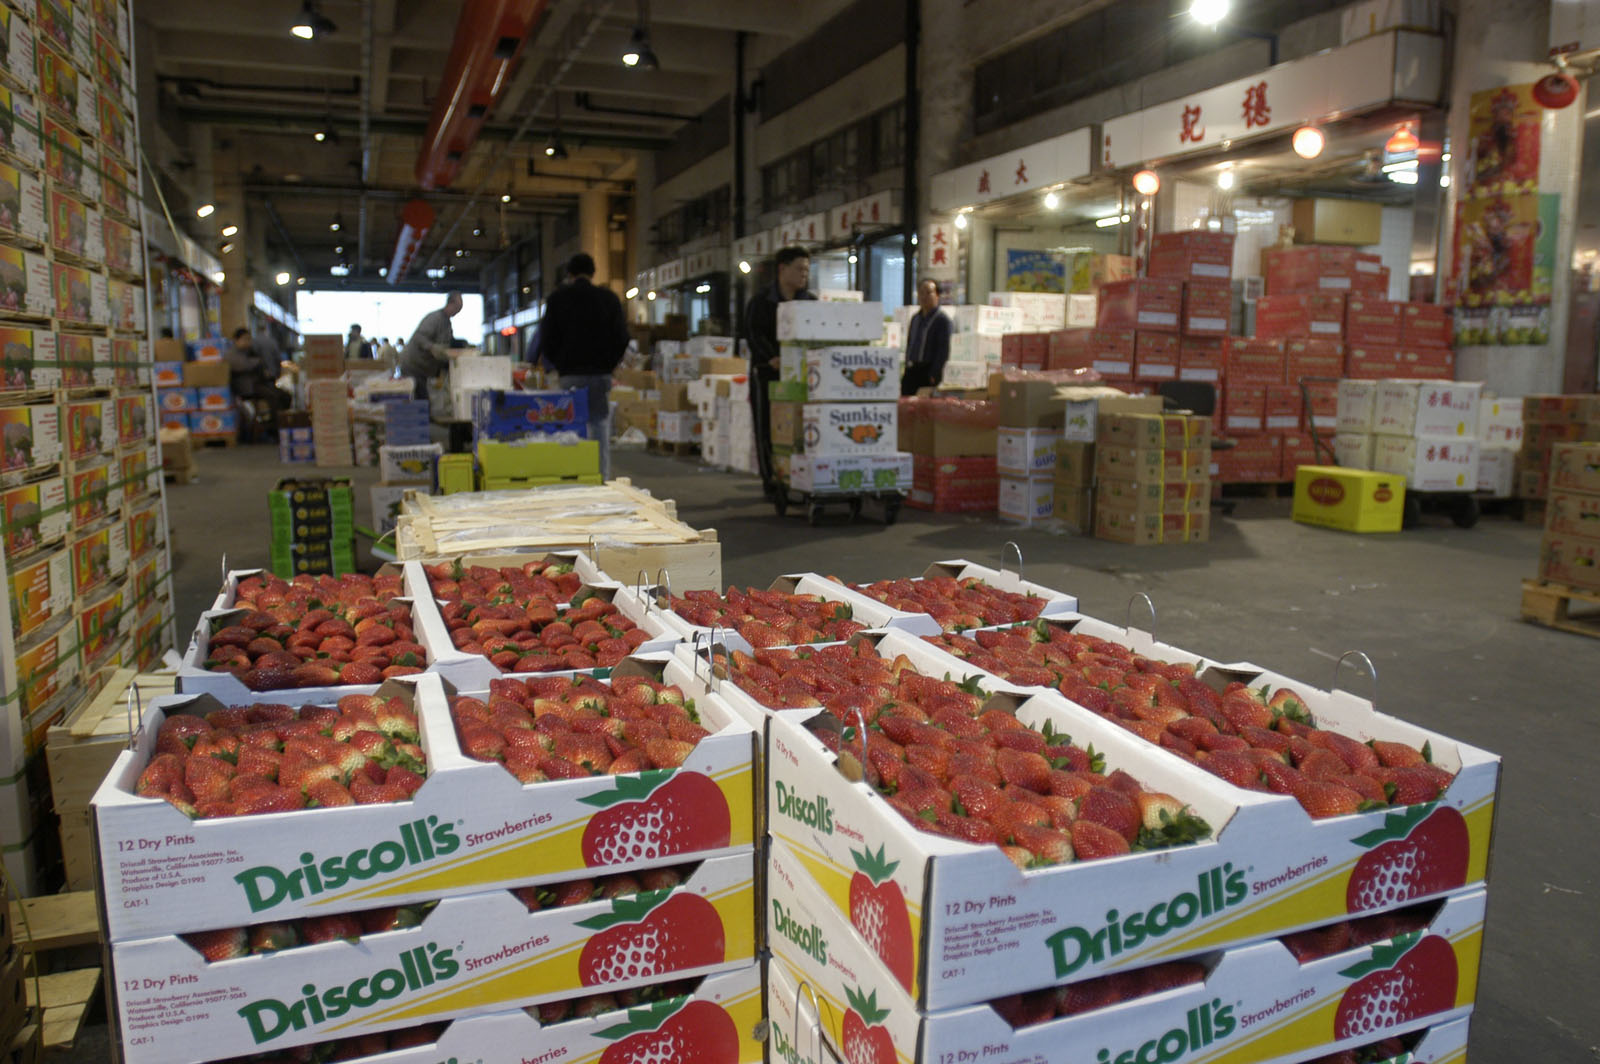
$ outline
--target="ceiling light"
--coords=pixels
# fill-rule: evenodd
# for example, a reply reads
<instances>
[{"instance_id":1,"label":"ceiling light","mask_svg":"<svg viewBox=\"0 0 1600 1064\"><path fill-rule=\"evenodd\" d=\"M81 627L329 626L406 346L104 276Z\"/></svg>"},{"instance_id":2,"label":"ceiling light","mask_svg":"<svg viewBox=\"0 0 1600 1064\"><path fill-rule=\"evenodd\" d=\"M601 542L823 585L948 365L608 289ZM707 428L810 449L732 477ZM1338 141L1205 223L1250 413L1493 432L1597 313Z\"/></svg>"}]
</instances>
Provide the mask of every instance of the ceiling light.
<instances>
[{"instance_id":1,"label":"ceiling light","mask_svg":"<svg viewBox=\"0 0 1600 1064\"><path fill-rule=\"evenodd\" d=\"M472 231L472 235L475 237L480 237L484 234L481 225L475 225Z\"/></svg>"},{"instance_id":2,"label":"ceiling light","mask_svg":"<svg viewBox=\"0 0 1600 1064\"><path fill-rule=\"evenodd\" d=\"M858 258L857 254L852 252L848 255L847 260L849 264L855 264L858 262Z\"/></svg>"},{"instance_id":3,"label":"ceiling light","mask_svg":"<svg viewBox=\"0 0 1600 1064\"><path fill-rule=\"evenodd\" d=\"M275 276L275 281L277 285L282 286L287 285L291 278L291 274L280 270Z\"/></svg>"},{"instance_id":4,"label":"ceiling light","mask_svg":"<svg viewBox=\"0 0 1600 1064\"><path fill-rule=\"evenodd\" d=\"M646 298L651 301L657 300L657 292L653 290L648 292Z\"/></svg>"},{"instance_id":5,"label":"ceiling light","mask_svg":"<svg viewBox=\"0 0 1600 1064\"><path fill-rule=\"evenodd\" d=\"M639 292L639 288L636 286L632 286L625 291L625 298L632 300L638 296Z\"/></svg>"},{"instance_id":6,"label":"ceiling light","mask_svg":"<svg viewBox=\"0 0 1600 1064\"><path fill-rule=\"evenodd\" d=\"M1234 187L1235 179L1235 175L1231 169L1225 169L1218 174L1217 185L1220 190L1226 191L1230 190Z\"/></svg>"},{"instance_id":7,"label":"ceiling light","mask_svg":"<svg viewBox=\"0 0 1600 1064\"><path fill-rule=\"evenodd\" d=\"M1322 153L1326 144L1326 137L1321 129L1312 125L1306 125L1297 129L1292 138L1292 147L1296 154L1305 159L1314 159Z\"/></svg>"},{"instance_id":8,"label":"ceiling light","mask_svg":"<svg viewBox=\"0 0 1600 1064\"><path fill-rule=\"evenodd\" d=\"M327 134L325 130L320 129L313 133L313 138L316 142L320 143L325 141L327 137Z\"/></svg>"},{"instance_id":9,"label":"ceiling light","mask_svg":"<svg viewBox=\"0 0 1600 1064\"><path fill-rule=\"evenodd\" d=\"M235 246L233 242L225 242L219 249L220 254L226 255L232 252Z\"/></svg>"},{"instance_id":10,"label":"ceiling light","mask_svg":"<svg viewBox=\"0 0 1600 1064\"><path fill-rule=\"evenodd\" d=\"M1160 190L1160 176L1153 170L1146 169L1138 172L1132 177L1132 184L1135 191L1144 196L1153 196Z\"/></svg>"},{"instance_id":11,"label":"ceiling light","mask_svg":"<svg viewBox=\"0 0 1600 1064\"><path fill-rule=\"evenodd\" d=\"M331 232L340 232L342 227L342 222L337 218L332 223L331 221L329 228Z\"/></svg>"},{"instance_id":12,"label":"ceiling light","mask_svg":"<svg viewBox=\"0 0 1600 1064\"><path fill-rule=\"evenodd\" d=\"M1450 187L1451 181L1450 174L1440 174L1439 183L1440 187L1445 188Z\"/></svg>"},{"instance_id":13,"label":"ceiling light","mask_svg":"<svg viewBox=\"0 0 1600 1064\"><path fill-rule=\"evenodd\" d=\"M1214 27L1228 16L1230 5L1229 0L1193 0L1189 12L1190 16L1202 25Z\"/></svg>"},{"instance_id":14,"label":"ceiling light","mask_svg":"<svg viewBox=\"0 0 1600 1064\"><path fill-rule=\"evenodd\" d=\"M330 275L337 277L343 277L348 276L350 270L348 266L340 264L330 268Z\"/></svg>"},{"instance_id":15,"label":"ceiling light","mask_svg":"<svg viewBox=\"0 0 1600 1064\"><path fill-rule=\"evenodd\" d=\"M1441 162L1450 162L1452 158L1452 153L1447 151L1441 155Z\"/></svg>"},{"instance_id":16,"label":"ceiling light","mask_svg":"<svg viewBox=\"0 0 1600 1064\"><path fill-rule=\"evenodd\" d=\"M738 268L741 274L747 274L751 273L752 267L748 260L741 260L738 264Z\"/></svg>"},{"instance_id":17,"label":"ceiling light","mask_svg":"<svg viewBox=\"0 0 1600 1064\"><path fill-rule=\"evenodd\" d=\"M508 204L512 201L512 197L509 192L501 195L501 202Z\"/></svg>"},{"instance_id":18,"label":"ceiling light","mask_svg":"<svg viewBox=\"0 0 1600 1064\"><path fill-rule=\"evenodd\" d=\"M334 248L336 254L343 255L344 251L344 247L341 245L339 245Z\"/></svg>"},{"instance_id":19,"label":"ceiling light","mask_svg":"<svg viewBox=\"0 0 1600 1064\"><path fill-rule=\"evenodd\" d=\"M635 27L626 48L621 57L623 64L631 68L640 67L648 69L659 69L661 63L651 47L649 32L645 25L641 24Z\"/></svg>"},{"instance_id":20,"label":"ceiling light","mask_svg":"<svg viewBox=\"0 0 1600 1064\"><path fill-rule=\"evenodd\" d=\"M223 285L226 279L226 275L224 271L217 271L213 276L214 282L219 286Z\"/></svg>"},{"instance_id":21,"label":"ceiling light","mask_svg":"<svg viewBox=\"0 0 1600 1064\"><path fill-rule=\"evenodd\" d=\"M553 131L544 148L544 153L548 158L563 159L568 158L568 153L558 131Z\"/></svg>"},{"instance_id":22,"label":"ceiling light","mask_svg":"<svg viewBox=\"0 0 1600 1064\"><path fill-rule=\"evenodd\" d=\"M1043 199L1043 204L1047 209L1054 210L1058 208L1060 204L1060 197L1054 190L1046 193Z\"/></svg>"},{"instance_id":23,"label":"ceiling light","mask_svg":"<svg viewBox=\"0 0 1600 1064\"><path fill-rule=\"evenodd\" d=\"M1413 159L1384 164L1381 168L1381 172L1386 173L1390 173L1402 170L1416 170L1418 166L1417 160Z\"/></svg>"},{"instance_id":24,"label":"ceiling light","mask_svg":"<svg viewBox=\"0 0 1600 1064\"><path fill-rule=\"evenodd\" d=\"M1127 220L1127 216L1121 215L1113 215L1096 219L1095 226L1099 228L1107 228L1121 224Z\"/></svg>"},{"instance_id":25,"label":"ceiling light","mask_svg":"<svg viewBox=\"0 0 1600 1064\"><path fill-rule=\"evenodd\" d=\"M1384 147L1387 154L1398 155L1417 152L1420 147L1420 141L1408 123L1399 126L1387 140Z\"/></svg>"},{"instance_id":26,"label":"ceiling light","mask_svg":"<svg viewBox=\"0 0 1600 1064\"><path fill-rule=\"evenodd\" d=\"M386 278L387 274L387 267L379 267L378 273L380 278Z\"/></svg>"},{"instance_id":27,"label":"ceiling light","mask_svg":"<svg viewBox=\"0 0 1600 1064\"><path fill-rule=\"evenodd\" d=\"M199 206L196 210L197 217L203 219L208 217L215 212L215 205L211 203L206 203Z\"/></svg>"},{"instance_id":28,"label":"ceiling light","mask_svg":"<svg viewBox=\"0 0 1600 1064\"><path fill-rule=\"evenodd\" d=\"M1418 173L1414 170L1400 170L1391 172L1387 176L1390 181L1401 184L1414 185L1418 183Z\"/></svg>"},{"instance_id":29,"label":"ceiling light","mask_svg":"<svg viewBox=\"0 0 1600 1064\"><path fill-rule=\"evenodd\" d=\"M957 214L954 223L955 227L959 230L965 230L968 226L968 220L965 212Z\"/></svg>"},{"instance_id":30,"label":"ceiling light","mask_svg":"<svg viewBox=\"0 0 1600 1064\"><path fill-rule=\"evenodd\" d=\"M708 283L702 283L696 286L695 290L697 294L708 294L711 290L711 285Z\"/></svg>"},{"instance_id":31,"label":"ceiling light","mask_svg":"<svg viewBox=\"0 0 1600 1064\"><path fill-rule=\"evenodd\" d=\"M222 228L221 233L222 237L231 237L237 234L239 226L230 224Z\"/></svg>"},{"instance_id":32,"label":"ceiling light","mask_svg":"<svg viewBox=\"0 0 1600 1064\"><path fill-rule=\"evenodd\" d=\"M298 38L305 40L312 40L319 36L333 33L337 29L336 25L321 12L315 0L305 0L298 17L291 28L291 33Z\"/></svg>"},{"instance_id":33,"label":"ceiling light","mask_svg":"<svg viewBox=\"0 0 1600 1064\"><path fill-rule=\"evenodd\" d=\"M315 31L313 27L305 23L298 23L292 27L291 31L293 35L302 39L309 40L315 38Z\"/></svg>"},{"instance_id":34,"label":"ceiling light","mask_svg":"<svg viewBox=\"0 0 1600 1064\"><path fill-rule=\"evenodd\" d=\"M295 283L299 286L304 286L306 283L306 279L303 275L295 279Z\"/></svg>"}]
</instances>

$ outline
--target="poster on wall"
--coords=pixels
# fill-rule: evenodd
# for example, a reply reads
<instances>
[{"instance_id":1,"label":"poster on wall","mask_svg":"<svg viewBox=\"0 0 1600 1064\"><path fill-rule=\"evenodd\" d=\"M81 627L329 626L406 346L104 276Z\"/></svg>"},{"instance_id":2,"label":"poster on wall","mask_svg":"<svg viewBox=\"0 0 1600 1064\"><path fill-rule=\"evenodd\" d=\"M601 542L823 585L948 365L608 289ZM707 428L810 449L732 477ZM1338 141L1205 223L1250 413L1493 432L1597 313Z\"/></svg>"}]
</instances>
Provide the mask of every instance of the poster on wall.
<instances>
[{"instance_id":1,"label":"poster on wall","mask_svg":"<svg viewBox=\"0 0 1600 1064\"><path fill-rule=\"evenodd\" d=\"M1008 249L1007 255L1005 290L1010 292L1063 293L1067 291L1066 265L1064 258L1049 251L1018 249Z\"/></svg>"},{"instance_id":2,"label":"poster on wall","mask_svg":"<svg viewBox=\"0 0 1600 1064\"><path fill-rule=\"evenodd\" d=\"M1548 342L1559 195L1540 193L1540 167L1546 111L1533 99L1531 83L1484 90L1471 95L1468 153L1454 221L1454 285L1457 299L1456 342L1462 345L1541 345Z\"/></svg>"}]
</instances>

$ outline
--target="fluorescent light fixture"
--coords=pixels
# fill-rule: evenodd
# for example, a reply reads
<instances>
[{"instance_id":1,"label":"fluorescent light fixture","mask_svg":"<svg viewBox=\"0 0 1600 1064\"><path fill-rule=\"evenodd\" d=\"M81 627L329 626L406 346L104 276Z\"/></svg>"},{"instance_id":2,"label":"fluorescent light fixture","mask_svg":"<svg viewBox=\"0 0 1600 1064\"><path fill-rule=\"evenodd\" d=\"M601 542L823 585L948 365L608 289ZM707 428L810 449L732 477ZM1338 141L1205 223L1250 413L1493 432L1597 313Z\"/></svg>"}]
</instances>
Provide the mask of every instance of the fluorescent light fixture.
<instances>
[{"instance_id":1,"label":"fluorescent light fixture","mask_svg":"<svg viewBox=\"0 0 1600 1064\"><path fill-rule=\"evenodd\" d=\"M1230 6L1229 0L1194 0L1189 10L1190 16L1202 25L1214 27L1226 18L1229 12Z\"/></svg>"},{"instance_id":2,"label":"fluorescent light fixture","mask_svg":"<svg viewBox=\"0 0 1600 1064\"><path fill-rule=\"evenodd\" d=\"M291 279L291 275L284 271L280 271L275 276L275 281L277 285L282 286L287 285Z\"/></svg>"},{"instance_id":3,"label":"fluorescent light fixture","mask_svg":"<svg viewBox=\"0 0 1600 1064\"><path fill-rule=\"evenodd\" d=\"M748 274L752 272L752 267L748 260L741 260L738 265L738 268L741 274Z\"/></svg>"},{"instance_id":4,"label":"fluorescent light fixture","mask_svg":"<svg viewBox=\"0 0 1600 1064\"><path fill-rule=\"evenodd\" d=\"M380 267L378 271L380 278L386 278L387 274L387 267Z\"/></svg>"},{"instance_id":5,"label":"fluorescent light fixture","mask_svg":"<svg viewBox=\"0 0 1600 1064\"><path fill-rule=\"evenodd\" d=\"M657 299L657 292L653 290L647 293L647 300L653 301Z\"/></svg>"},{"instance_id":6,"label":"fluorescent light fixture","mask_svg":"<svg viewBox=\"0 0 1600 1064\"><path fill-rule=\"evenodd\" d=\"M858 262L858 257L856 253L853 252L848 255L847 259L848 263L853 265Z\"/></svg>"},{"instance_id":7,"label":"fluorescent light fixture","mask_svg":"<svg viewBox=\"0 0 1600 1064\"><path fill-rule=\"evenodd\" d=\"M214 213L215 209L215 205L211 203L206 203L199 206L196 210L197 217L203 219L208 217Z\"/></svg>"},{"instance_id":8,"label":"fluorescent light fixture","mask_svg":"<svg viewBox=\"0 0 1600 1064\"><path fill-rule=\"evenodd\" d=\"M1388 173L1388 179L1392 182L1411 185L1418 184L1418 173L1414 170L1398 170Z\"/></svg>"},{"instance_id":9,"label":"fluorescent light fixture","mask_svg":"<svg viewBox=\"0 0 1600 1064\"><path fill-rule=\"evenodd\" d=\"M625 298L631 300L637 297L639 293L639 290L638 286L632 286L625 291Z\"/></svg>"},{"instance_id":10,"label":"fluorescent light fixture","mask_svg":"<svg viewBox=\"0 0 1600 1064\"><path fill-rule=\"evenodd\" d=\"M698 294L708 294L711 290L711 285L708 283L702 283L696 286L695 291Z\"/></svg>"},{"instance_id":11,"label":"fluorescent light fixture","mask_svg":"<svg viewBox=\"0 0 1600 1064\"><path fill-rule=\"evenodd\" d=\"M237 234L239 226L230 224L222 228L221 235L226 238L231 237Z\"/></svg>"},{"instance_id":12,"label":"fluorescent light fixture","mask_svg":"<svg viewBox=\"0 0 1600 1064\"><path fill-rule=\"evenodd\" d=\"M302 23L298 23L291 28L291 33L298 38L306 40L312 40L315 36L315 31L313 27L308 24Z\"/></svg>"},{"instance_id":13,"label":"fluorescent light fixture","mask_svg":"<svg viewBox=\"0 0 1600 1064\"><path fill-rule=\"evenodd\" d=\"M1113 215L1096 219L1095 226L1099 228L1107 228L1122 224L1126 221L1127 216L1123 215Z\"/></svg>"},{"instance_id":14,"label":"fluorescent light fixture","mask_svg":"<svg viewBox=\"0 0 1600 1064\"><path fill-rule=\"evenodd\" d=\"M326 131L320 129L313 133L313 137L314 141L321 143L325 141L327 136Z\"/></svg>"},{"instance_id":15,"label":"fluorescent light fixture","mask_svg":"<svg viewBox=\"0 0 1600 1064\"><path fill-rule=\"evenodd\" d=\"M342 225L341 221L336 219L330 224L329 228L331 232L337 232L341 231Z\"/></svg>"},{"instance_id":16,"label":"fluorescent light fixture","mask_svg":"<svg viewBox=\"0 0 1600 1064\"><path fill-rule=\"evenodd\" d=\"M512 201L512 197L509 192L502 194L501 199L502 203L508 204Z\"/></svg>"},{"instance_id":17,"label":"fluorescent light fixture","mask_svg":"<svg viewBox=\"0 0 1600 1064\"><path fill-rule=\"evenodd\" d=\"M330 268L330 275L337 277L344 277L349 275L350 267L343 265L337 265Z\"/></svg>"},{"instance_id":18,"label":"fluorescent light fixture","mask_svg":"<svg viewBox=\"0 0 1600 1064\"><path fill-rule=\"evenodd\" d=\"M1451 179L1449 174L1445 173L1440 175L1439 182L1440 187L1445 188L1450 187Z\"/></svg>"},{"instance_id":19,"label":"fluorescent light fixture","mask_svg":"<svg viewBox=\"0 0 1600 1064\"><path fill-rule=\"evenodd\" d=\"M1391 174L1395 172L1408 170L1415 171L1418 165L1416 160L1412 159L1385 164L1381 167L1382 173Z\"/></svg>"}]
</instances>

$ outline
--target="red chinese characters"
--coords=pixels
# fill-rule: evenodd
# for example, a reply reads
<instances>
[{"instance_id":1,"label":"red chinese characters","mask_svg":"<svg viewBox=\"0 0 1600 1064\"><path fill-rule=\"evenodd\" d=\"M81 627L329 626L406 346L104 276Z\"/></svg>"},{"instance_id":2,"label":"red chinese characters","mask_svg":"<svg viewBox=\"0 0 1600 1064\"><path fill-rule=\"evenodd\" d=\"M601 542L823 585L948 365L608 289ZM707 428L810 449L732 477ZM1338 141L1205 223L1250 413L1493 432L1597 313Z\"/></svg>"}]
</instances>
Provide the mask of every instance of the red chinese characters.
<instances>
[{"instance_id":1,"label":"red chinese characters","mask_svg":"<svg viewBox=\"0 0 1600 1064\"><path fill-rule=\"evenodd\" d=\"M1016 172L1015 184L1021 185L1028 183L1027 169L1025 160L1019 160L1019 165Z\"/></svg>"},{"instance_id":2,"label":"red chinese characters","mask_svg":"<svg viewBox=\"0 0 1600 1064\"><path fill-rule=\"evenodd\" d=\"M1247 129L1269 125L1271 118L1271 108L1267 98L1268 86L1264 80L1246 88L1241 115Z\"/></svg>"},{"instance_id":3,"label":"red chinese characters","mask_svg":"<svg viewBox=\"0 0 1600 1064\"><path fill-rule=\"evenodd\" d=\"M1201 124L1202 116L1202 109L1199 104L1192 107L1186 106L1182 110L1181 127L1179 138L1181 143L1197 143L1204 139L1205 131Z\"/></svg>"},{"instance_id":4,"label":"red chinese characters","mask_svg":"<svg viewBox=\"0 0 1600 1064\"><path fill-rule=\"evenodd\" d=\"M989 173L986 169L981 172L978 184L977 192L981 195L989 195L991 192L991 186Z\"/></svg>"}]
</instances>

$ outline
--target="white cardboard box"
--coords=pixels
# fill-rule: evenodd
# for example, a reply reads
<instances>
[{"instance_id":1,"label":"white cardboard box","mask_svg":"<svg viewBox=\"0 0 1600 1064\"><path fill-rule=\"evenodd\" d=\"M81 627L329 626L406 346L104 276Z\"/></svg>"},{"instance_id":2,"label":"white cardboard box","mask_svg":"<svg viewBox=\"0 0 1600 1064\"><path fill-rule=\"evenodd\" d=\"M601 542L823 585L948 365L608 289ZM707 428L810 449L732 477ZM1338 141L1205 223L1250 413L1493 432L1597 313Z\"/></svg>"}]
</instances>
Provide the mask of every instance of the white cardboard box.
<instances>
[{"instance_id":1,"label":"white cardboard box","mask_svg":"<svg viewBox=\"0 0 1600 1064\"><path fill-rule=\"evenodd\" d=\"M1022 312L1015 307L1000 307L985 305L957 305L944 307L943 311L951 318L957 333L975 332L984 335L997 337L1012 332L1023 331Z\"/></svg>"},{"instance_id":2,"label":"white cardboard box","mask_svg":"<svg viewBox=\"0 0 1600 1064\"><path fill-rule=\"evenodd\" d=\"M1476 439L1478 413L1482 384L1477 382L1457 382L1385 380L1380 382L1374 414L1373 432L1384 435Z\"/></svg>"},{"instance_id":3,"label":"white cardboard box","mask_svg":"<svg viewBox=\"0 0 1600 1064\"><path fill-rule=\"evenodd\" d=\"M825 303L818 301L791 300L779 304L777 311L777 340L785 341L859 343L876 343L882 338L884 316L882 303Z\"/></svg>"},{"instance_id":4,"label":"white cardboard box","mask_svg":"<svg viewBox=\"0 0 1600 1064\"><path fill-rule=\"evenodd\" d=\"M819 301L832 302L861 303L864 299L864 293L858 290L836 289L818 289L815 293Z\"/></svg>"},{"instance_id":5,"label":"white cardboard box","mask_svg":"<svg viewBox=\"0 0 1600 1064\"><path fill-rule=\"evenodd\" d=\"M900 392L900 353L897 349L881 346L841 346L804 349L806 395L807 401L875 401L898 400Z\"/></svg>"},{"instance_id":6,"label":"white cardboard box","mask_svg":"<svg viewBox=\"0 0 1600 1064\"><path fill-rule=\"evenodd\" d=\"M687 354L697 359L703 357L734 357L734 341L732 337L724 336L695 336L688 339L685 349Z\"/></svg>"},{"instance_id":7,"label":"white cardboard box","mask_svg":"<svg viewBox=\"0 0 1600 1064\"><path fill-rule=\"evenodd\" d=\"M1066 327L1067 297L1061 293L1005 292L992 292L987 300L990 306L1015 308L1021 312L1021 327L1026 331L1050 331Z\"/></svg>"},{"instance_id":8,"label":"white cardboard box","mask_svg":"<svg viewBox=\"0 0 1600 1064\"><path fill-rule=\"evenodd\" d=\"M998 367L1002 360L1002 343L1000 335L989 335L971 332L953 334L950 339L948 362L978 363L988 366Z\"/></svg>"},{"instance_id":9,"label":"white cardboard box","mask_svg":"<svg viewBox=\"0 0 1600 1064\"><path fill-rule=\"evenodd\" d=\"M948 390L966 390L985 388L990 374L998 370L998 365L991 365L987 363L950 361L945 364L939 387Z\"/></svg>"},{"instance_id":10,"label":"white cardboard box","mask_svg":"<svg viewBox=\"0 0 1600 1064\"><path fill-rule=\"evenodd\" d=\"M791 458L790 483L795 490L816 493L853 492L910 492L912 480L912 456L905 452L893 452L883 455L828 455L796 454Z\"/></svg>"},{"instance_id":11,"label":"white cardboard box","mask_svg":"<svg viewBox=\"0 0 1600 1064\"><path fill-rule=\"evenodd\" d=\"M1515 494L1517 449L1512 447L1483 445L1479 448L1477 480L1477 491L1487 493L1496 498L1509 498Z\"/></svg>"},{"instance_id":12,"label":"white cardboard box","mask_svg":"<svg viewBox=\"0 0 1600 1064\"><path fill-rule=\"evenodd\" d=\"M1475 438L1408 437L1381 435L1375 437L1373 467L1376 471L1406 476L1408 489L1418 491L1475 491L1478 483L1477 469L1479 445Z\"/></svg>"},{"instance_id":13,"label":"white cardboard box","mask_svg":"<svg viewBox=\"0 0 1600 1064\"><path fill-rule=\"evenodd\" d=\"M663 411L657 414L657 437L661 442L678 444L699 443L702 437L702 423L695 411L668 412Z\"/></svg>"},{"instance_id":14,"label":"white cardboard box","mask_svg":"<svg viewBox=\"0 0 1600 1064\"><path fill-rule=\"evenodd\" d=\"M805 403L802 413L806 453L816 455L865 455L896 453L898 422L898 402L890 401L862 403Z\"/></svg>"},{"instance_id":15,"label":"white cardboard box","mask_svg":"<svg viewBox=\"0 0 1600 1064\"><path fill-rule=\"evenodd\" d=\"M1480 441L1488 445L1510 446L1514 451L1520 449L1524 437L1523 418L1523 400L1519 398L1505 399L1484 395L1480 401L1478 421L1478 434Z\"/></svg>"},{"instance_id":16,"label":"white cardboard box","mask_svg":"<svg viewBox=\"0 0 1600 1064\"><path fill-rule=\"evenodd\" d=\"M1074 293L1067 294L1065 328L1094 328L1097 322L1097 295L1093 293Z\"/></svg>"},{"instance_id":17,"label":"white cardboard box","mask_svg":"<svg viewBox=\"0 0 1600 1064\"><path fill-rule=\"evenodd\" d=\"M1337 386L1336 429L1339 433L1359 434L1372 432L1379 381L1346 379L1340 381Z\"/></svg>"},{"instance_id":18,"label":"white cardboard box","mask_svg":"<svg viewBox=\"0 0 1600 1064\"><path fill-rule=\"evenodd\" d=\"M1374 436L1369 433L1341 433L1334 436L1333 447L1337 464L1342 467L1360 470L1369 470L1373 469L1374 447Z\"/></svg>"},{"instance_id":19,"label":"white cardboard box","mask_svg":"<svg viewBox=\"0 0 1600 1064\"><path fill-rule=\"evenodd\" d=\"M380 481L390 484L433 485L436 481L436 465L443 452L442 446L437 444L421 445L386 445L379 448Z\"/></svg>"},{"instance_id":20,"label":"white cardboard box","mask_svg":"<svg viewBox=\"0 0 1600 1064\"><path fill-rule=\"evenodd\" d=\"M1002 428L997 430L996 440L997 450L996 469L1001 475L1011 477L1053 477L1056 457L1056 444L1060 434L1052 430L1033 428ZM1000 512L1004 513L1004 495Z\"/></svg>"},{"instance_id":21,"label":"white cardboard box","mask_svg":"<svg viewBox=\"0 0 1600 1064\"><path fill-rule=\"evenodd\" d=\"M1051 518L1054 510L1054 478L1050 475L1032 478L1001 476L998 480L998 513L1001 519L1026 526Z\"/></svg>"}]
</instances>

